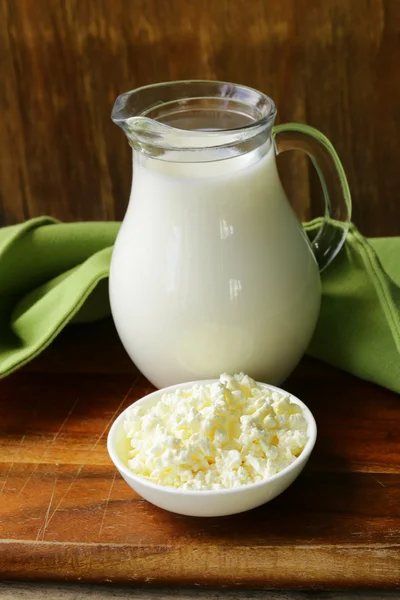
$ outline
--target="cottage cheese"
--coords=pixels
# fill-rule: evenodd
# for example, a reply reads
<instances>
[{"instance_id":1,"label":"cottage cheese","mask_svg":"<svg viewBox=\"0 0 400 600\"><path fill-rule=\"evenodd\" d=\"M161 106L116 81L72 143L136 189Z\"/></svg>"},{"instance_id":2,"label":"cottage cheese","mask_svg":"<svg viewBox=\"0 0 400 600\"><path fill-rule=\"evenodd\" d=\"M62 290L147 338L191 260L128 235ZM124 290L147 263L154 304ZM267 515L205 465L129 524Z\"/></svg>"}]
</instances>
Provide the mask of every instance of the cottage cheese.
<instances>
[{"instance_id":1,"label":"cottage cheese","mask_svg":"<svg viewBox=\"0 0 400 600\"><path fill-rule=\"evenodd\" d=\"M166 394L150 409L140 406L129 411L124 423L126 435L132 447L128 464L134 473L160 485L192 490L211 490L237 487L261 481L280 472L292 463L301 453L307 442L307 422L300 407L291 401L289 396L262 387L245 374L241 373L233 376L224 373L215 384L198 385Z\"/></svg>"}]
</instances>

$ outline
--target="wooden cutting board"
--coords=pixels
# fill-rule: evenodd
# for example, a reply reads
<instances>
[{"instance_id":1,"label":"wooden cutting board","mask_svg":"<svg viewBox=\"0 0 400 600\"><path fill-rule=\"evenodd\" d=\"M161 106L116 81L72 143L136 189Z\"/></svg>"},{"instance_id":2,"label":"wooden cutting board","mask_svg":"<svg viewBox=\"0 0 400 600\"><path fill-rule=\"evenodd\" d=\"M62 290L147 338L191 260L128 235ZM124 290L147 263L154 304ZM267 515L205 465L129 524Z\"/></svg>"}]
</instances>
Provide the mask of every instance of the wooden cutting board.
<instances>
[{"instance_id":1,"label":"wooden cutting board","mask_svg":"<svg viewBox=\"0 0 400 600\"><path fill-rule=\"evenodd\" d=\"M109 324L71 328L32 365L0 382L0 571L2 579L41 579L163 585L335 588L364 587L394 588L400 585L400 398L394 394L311 360L305 360L285 386L308 404L316 417L319 433L316 449L303 475L286 493L267 505L241 515L215 519L197 519L170 514L145 502L126 485L109 461L105 441L111 423L124 408L153 389L149 383L131 367Z\"/></svg>"}]
</instances>

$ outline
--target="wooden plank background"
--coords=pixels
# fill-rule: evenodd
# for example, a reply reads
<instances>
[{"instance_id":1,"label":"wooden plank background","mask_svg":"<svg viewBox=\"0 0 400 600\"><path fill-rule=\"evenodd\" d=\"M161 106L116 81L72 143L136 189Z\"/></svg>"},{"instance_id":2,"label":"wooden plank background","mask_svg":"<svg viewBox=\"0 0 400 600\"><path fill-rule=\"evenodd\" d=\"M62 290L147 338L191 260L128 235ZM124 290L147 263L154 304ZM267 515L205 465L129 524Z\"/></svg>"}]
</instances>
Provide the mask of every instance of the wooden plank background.
<instances>
[{"instance_id":1,"label":"wooden plank background","mask_svg":"<svg viewBox=\"0 0 400 600\"><path fill-rule=\"evenodd\" d=\"M113 101L119 93L153 82L187 78L221 79L251 85L271 95L277 103L280 122L291 120L308 123L326 132L336 147L347 171L354 199L354 220L366 235L400 234L398 143L400 136L400 0L0 0L0 226L47 213L64 220L121 219L125 210L131 178L130 150L124 136L109 119ZM278 158L286 188L301 219L315 216L321 195L314 175L303 157L293 153Z\"/></svg>"}]
</instances>

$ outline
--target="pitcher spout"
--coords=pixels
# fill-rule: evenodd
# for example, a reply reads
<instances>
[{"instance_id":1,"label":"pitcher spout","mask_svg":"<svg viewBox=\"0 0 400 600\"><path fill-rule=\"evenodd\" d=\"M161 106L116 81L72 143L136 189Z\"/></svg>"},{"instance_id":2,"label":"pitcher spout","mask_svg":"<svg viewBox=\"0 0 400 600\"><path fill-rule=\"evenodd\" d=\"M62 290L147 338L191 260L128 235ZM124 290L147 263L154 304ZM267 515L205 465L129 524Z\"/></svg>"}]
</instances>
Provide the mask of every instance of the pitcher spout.
<instances>
[{"instance_id":1,"label":"pitcher spout","mask_svg":"<svg viewBox=\"0 0 400 600\"><path fill-rule=\"evenodd\" d=\"M127 137L129 144L134 148L143 143L162 137L163 131L162 124L151 118L145 117L145 112L149 107L141 91L146 88L140 88L140 89L122 94L117 98L114 104L111 117L114 123L122 129Z\"/></svg>"}]
</instances>

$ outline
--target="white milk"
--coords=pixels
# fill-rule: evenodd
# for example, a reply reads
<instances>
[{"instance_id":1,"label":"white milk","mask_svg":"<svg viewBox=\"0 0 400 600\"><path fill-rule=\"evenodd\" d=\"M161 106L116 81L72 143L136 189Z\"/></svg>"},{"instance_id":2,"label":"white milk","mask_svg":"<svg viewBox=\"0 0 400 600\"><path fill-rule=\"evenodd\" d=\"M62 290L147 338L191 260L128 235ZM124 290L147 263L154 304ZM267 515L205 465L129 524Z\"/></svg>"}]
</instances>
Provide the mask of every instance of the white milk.
<instances>
[{"instance_id":1,"label":"white milk","mask_svg":"<svg viewBox=\"0 0 400 600\"><path fill-rule=\"evenodd\" d=\"M134 175L129 206L114 249L110 277L110 297L113 316L119 334L128 354L148 379L158 387L203 378L218 377L220 373L244 371L257 380L279 384L291 371L304 353L315 327L320 305L320 279L317 265L302 228L288 203L277 172L273 147L260 158L260 150L238 157L206 163L181 163L145 158L134 153Z\"/></svg>"}]
</instances>

